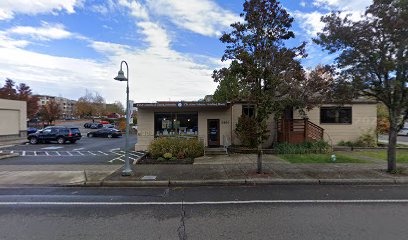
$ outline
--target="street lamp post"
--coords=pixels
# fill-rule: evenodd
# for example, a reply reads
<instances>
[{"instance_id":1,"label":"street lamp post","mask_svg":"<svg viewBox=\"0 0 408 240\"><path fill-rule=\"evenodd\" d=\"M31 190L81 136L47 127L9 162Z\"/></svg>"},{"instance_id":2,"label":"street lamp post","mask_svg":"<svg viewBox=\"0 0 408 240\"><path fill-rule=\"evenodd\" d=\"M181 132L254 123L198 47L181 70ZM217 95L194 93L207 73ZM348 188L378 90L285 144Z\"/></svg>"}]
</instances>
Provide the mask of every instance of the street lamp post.
<instances>
[{"instance_id":1,"label":"street lamp post","mask_svg":"<svg viewBox=\"0 0 408 240\"><path fill-rule=\"evenodd\" d=\"M120 65L120 69L118 73L118 76L113 79L120 81L125 81L127 82L126 95L127 93L126 106L126 130L125 151L125 164L124 168L122 172L122 176L128 176L132 175L132 169L130 168L129 159L129 121L130 117L129 102L129 70L128 65L126 61L122 61ZM125 63L126 65L127 72L127 76L126 78L122 69L122 64Z\"/></svg>"}]
</instances>

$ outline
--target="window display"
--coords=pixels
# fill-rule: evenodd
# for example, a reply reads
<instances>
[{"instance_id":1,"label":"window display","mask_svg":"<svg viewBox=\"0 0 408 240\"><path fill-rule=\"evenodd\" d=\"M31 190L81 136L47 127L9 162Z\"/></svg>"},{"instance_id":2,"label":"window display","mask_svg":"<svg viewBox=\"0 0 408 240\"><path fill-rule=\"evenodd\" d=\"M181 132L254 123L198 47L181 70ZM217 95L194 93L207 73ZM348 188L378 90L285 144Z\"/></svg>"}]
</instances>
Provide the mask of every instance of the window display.
<instances>
[{"instance_id":1,"label":"window display","mask_svg":"<svg viewBox=\"0 0 408 240\"><path fill-rule=\"evenodd\" d=\"M155 113L155 136L167 136L180 135L193 136L198 135L198 112L185 112L181 113L169 112L165 112L163 113Z\"/></svg>"}]
</instances>

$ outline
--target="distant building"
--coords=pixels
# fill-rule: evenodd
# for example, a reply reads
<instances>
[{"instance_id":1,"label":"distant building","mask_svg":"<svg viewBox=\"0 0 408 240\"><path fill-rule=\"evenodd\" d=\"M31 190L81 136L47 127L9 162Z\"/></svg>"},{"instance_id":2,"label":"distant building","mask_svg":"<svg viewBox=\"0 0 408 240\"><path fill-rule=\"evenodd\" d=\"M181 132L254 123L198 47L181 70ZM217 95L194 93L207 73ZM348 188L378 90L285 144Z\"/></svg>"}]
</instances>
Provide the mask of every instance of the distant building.
<instances>
[{"instance_id":1,"label":"distant building","mask_svg":"<svg viewBox=\"0 0 408 240\"><path fill-rule=\"evenodd\" d=\"M67 98L59 97L44 95L36 95L36 98L37 96L39 100L38 103L40 108L48 103L49 101L53 100L57 102L60 105L62 113L62 118L73 117L75 116L75 105L77 101L68 99Z\"/></svg>"}]
</instances>

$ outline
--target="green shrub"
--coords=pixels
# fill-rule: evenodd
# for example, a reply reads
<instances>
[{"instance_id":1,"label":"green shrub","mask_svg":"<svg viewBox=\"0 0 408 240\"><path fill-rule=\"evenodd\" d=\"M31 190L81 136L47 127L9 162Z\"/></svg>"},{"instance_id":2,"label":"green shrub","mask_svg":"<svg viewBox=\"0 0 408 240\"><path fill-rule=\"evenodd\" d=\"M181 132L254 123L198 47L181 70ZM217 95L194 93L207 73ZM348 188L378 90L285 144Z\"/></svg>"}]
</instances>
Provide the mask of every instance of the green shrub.
<instances>
[{"instance_id":1,"label":"green shrub","mask_svg":"<svg viewBox=\"0 0 408 240\"><path fill-rule=\"evenodd\" d=\"M257 126L256 120L245 115L243 115L238 119L238 124L237 122L235 132L243 147L249 147L253 148L257 146L256 129L256 124Z\"/></svg>"},{"instance_id":2,"label":"green shrub","mask_svg":"<svg viewBox=\"0 0 408 240\"><path fill-rule=\"evenodd\" d=\"M166 153L162 156L167 159L173 158L171 157L174 156L170 153Z\"/></svg>"},{"instance_id":3,"label":"green shrub","mask_svg":"<svg viewBox=\"0 0 408 240\"><path fill-rule=\"evenodd\" d=\"M375 133L371 130L369 130L365 132L355 141L340 141L337 145L341 146L356 147L378 147Z\"/></svg>"},{"instance_id":4,"label":"green shrub","mask_svg":"<svg viewBox=\"0 0 408 240\"><path fill-rule=\"evenodd\" d=\"M274 148L276 154L299 154L320 153L326 153L330 152L331 148L329 144L326 142L321 140L319 141L308 141L301 143L296 144L282 143L278 143Z\"/></svg>"},{"instance_id":5,"label":"green shrub","mask_svg":"<svg viewBox=\"0 0 408 240\"><path fill-rule=\"evenodd\" d=\"M156 158L164 156L164 154L169 153L171 154L170 158L174 156L181 156L182 154L187 158L194 158L198 157L203 156L204 150L204 145L196 138L189 139L185 138L171 137L160 137L153 140L149 146L148 150L152 157Z\"/></svg>"},{"instance_id":6,"label":"green shrub","mask_svg":"<svg viewBox=\"0 0 408 240\"><path fill-rule=\"evenodd\" d=\"M177 161L178 160L177 157L171 157L170 160L173 161Z\"/></svg>"},{"instance_id":7,"label":"green shrub","mask_svg":"<svg viewBox=\"0 0 408 240\"><path fill-rule=\"evenodd\" d=\"M165 161L166 159L162 157L157 158L158 161Z\"/></svg>"}]
</instances>

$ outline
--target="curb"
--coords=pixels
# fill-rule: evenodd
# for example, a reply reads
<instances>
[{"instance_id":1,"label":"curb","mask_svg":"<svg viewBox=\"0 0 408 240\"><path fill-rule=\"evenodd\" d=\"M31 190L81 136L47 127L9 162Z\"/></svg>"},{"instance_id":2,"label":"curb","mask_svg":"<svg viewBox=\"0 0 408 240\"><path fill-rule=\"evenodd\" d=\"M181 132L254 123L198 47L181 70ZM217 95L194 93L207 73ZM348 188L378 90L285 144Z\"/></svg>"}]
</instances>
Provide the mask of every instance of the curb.
<instances>
[{"instance_id":1,"label":"curb","mask_svg":"<svg viewBox=\"0 0 408 240\"><path fill-rule=\"evenodd\" d=\"M408 178L370 179L272 179L252 178L250 179L240 179L198 180L172 180L150 181L113 181L91 182L87 182L82 186L124 187L188 187L211 186L245 186L268 185L408 185Z\"/></svg>"},{"instance_id":2,"label":"curb","mask_svg":"<svg viewBox=\"0 0 408 240\"><path fill-rule=\"evenodd\" d=\"M15 153L11 153L13 154L0 155L0 160L5 159L6 159L19 156L19 154Z\"/></svg>"}]
</instances>

